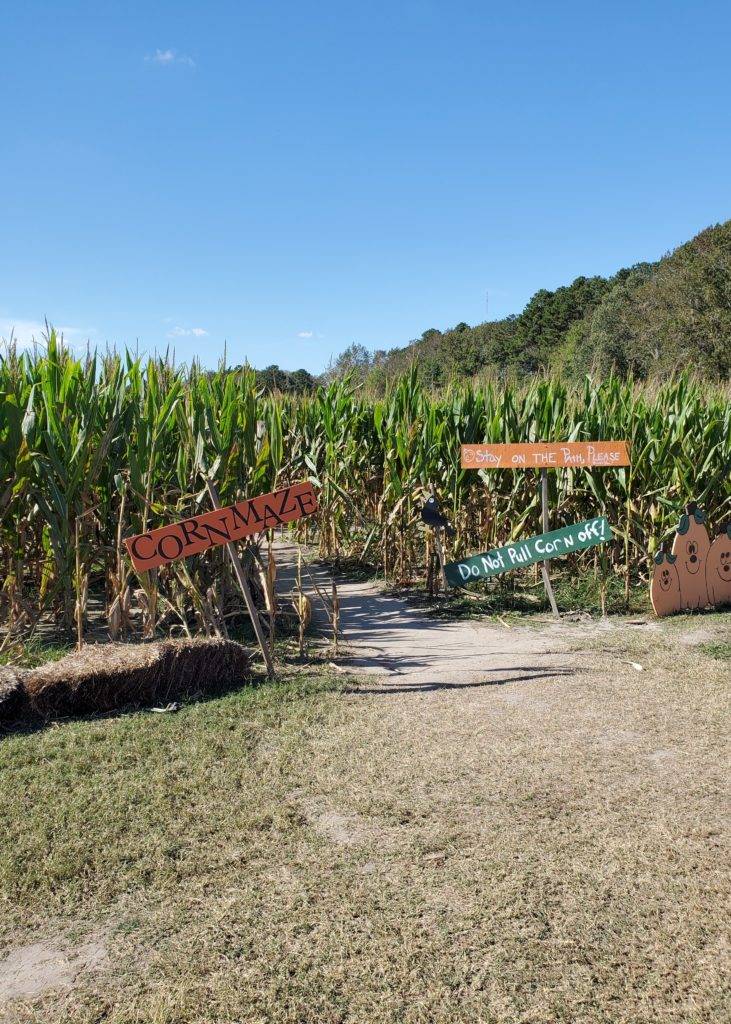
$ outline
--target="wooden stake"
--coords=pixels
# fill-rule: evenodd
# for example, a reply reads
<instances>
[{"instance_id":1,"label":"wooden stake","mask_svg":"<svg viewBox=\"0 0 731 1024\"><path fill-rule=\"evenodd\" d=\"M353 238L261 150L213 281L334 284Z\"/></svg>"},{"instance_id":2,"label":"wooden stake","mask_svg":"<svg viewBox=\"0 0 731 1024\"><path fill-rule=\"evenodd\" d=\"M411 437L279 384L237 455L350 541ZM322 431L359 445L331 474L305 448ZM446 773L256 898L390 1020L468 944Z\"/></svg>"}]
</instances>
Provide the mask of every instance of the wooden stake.
<instances>
[{"instance_id":1,"label":"wooden stake","mask_svg":"<svg viewBox=\"0 0 731 1024\"><path fill-rule=\"evenodd\" d=\"M82 593L81 567L80 546L80 521L78 515L75 520L75 580L76 602L75 613L77 632L77 650L81 650L84 644L83 631L83 616Z\"/></svg>"},{"instance_id":2,"label":"wooden stake","mask_svg":"<svg viewBox=\"0 0 731 1024\"><path fill-rule=\"evenodd\" d=\"M541 468L541 492L542 514L542 525L544 534L549 531L548 488L548 474L547 469ZM560 615L550 580L549 573L549 559L545 559L541 565L541 570L545 589L554 615L560 618Z\"/></svg>"},{"instance_id":3,"label":"wooden stake","mask_svg":"<svg viewBox=\"0 0 731 1024\"><path fill-rule=\"evenodd\" d=\"M297 605L299 621L299 657L304 659L304 631L305 627L304 620L305 612L302 585L302 575L301 577L302 561L301 548L298 546L297 571L296 577L297 589Z\"/></svg>"},{"instance_id":4,"label":"wooden stake","mask_svg":"<svg viewBox=\"0 0 731 1024\"><path fill-rule=\"evenodd\" d=\"M277 605L276 592L276 565L275 565L273 544L274 538L274 531L272 527L267 533L267 566L266 575L268 586L268 601L270 605L270 622L269 635L270 649L273 650L275 638Z\"/></svg>"},{"instance_id":5,"label":"wooden stake","mask_svg":"<svg viewBox=\"0 0 731 1024\"><path fill-rule=\"evenodd\" d=\"M448 591L448 585L445 570L445 559L442 542L440 528L435 527L434 531L435 547L438 558L443 589L446 594ZM431 496L435 497L435 488L433 484L430 485Z\"/></svg>"},{"instance_id":6,"label":"wooden stake","mask_svg":"<svg viewBox=\"0 0 731 1024\"><path fill-rule=\"evenodd\" d=\"M235 575L243 596L264 660L268 677L272 678L275 674L271 654L264 635L246 575L234 543L230 542L225 545L229 555ZM216 485L209 477L205 476L206 485L213 508L218 509L222 508Z\"/></svg>"},{"instance_id":7,"label":"wooden stake","mask_svg":"<svg viewBox=\"0 0 731 1024\"><path fill-rule=\"evenodd\" d=\"M340 612L339 599L335 579L333 575L332 580L332 613L333 617L332 621L334 646L334 653L337 657L339 646L339 634Z\"/></svg>"},{"instance_id":8,"label":"wooden stake","mask_svg":"<svg viewBox=\"0 0 731 1024\"><path fill-rule=\"evenodd\" d=\"M445 570L445 559L441 537L441 528L435 528L434 530L435 546L438 558L443 589L446 594L448 587Z\"/></svg>"}]
</instances>

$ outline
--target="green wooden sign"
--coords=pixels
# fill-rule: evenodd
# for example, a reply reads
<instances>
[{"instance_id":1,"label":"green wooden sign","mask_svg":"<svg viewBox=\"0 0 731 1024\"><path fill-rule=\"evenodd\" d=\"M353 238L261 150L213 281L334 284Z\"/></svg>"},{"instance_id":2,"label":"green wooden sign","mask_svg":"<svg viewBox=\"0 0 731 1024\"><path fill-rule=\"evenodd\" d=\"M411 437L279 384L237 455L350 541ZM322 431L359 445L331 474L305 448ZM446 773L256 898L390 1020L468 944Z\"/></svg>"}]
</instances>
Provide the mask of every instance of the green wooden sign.
<instances>
[{"instance_id":1,"label":"green wooden sign","mask_svg":"<svg viewBox=\"0 0 731 1024\"><path fill-rule=\"evenodd\" d=\"M559 529L456 562L448 563L445 567L446 581L452 586L464 586L467 582L482 578L486 578L603 543L611 540L611 528L605 516Z\"/></svg>"}]
</instances>

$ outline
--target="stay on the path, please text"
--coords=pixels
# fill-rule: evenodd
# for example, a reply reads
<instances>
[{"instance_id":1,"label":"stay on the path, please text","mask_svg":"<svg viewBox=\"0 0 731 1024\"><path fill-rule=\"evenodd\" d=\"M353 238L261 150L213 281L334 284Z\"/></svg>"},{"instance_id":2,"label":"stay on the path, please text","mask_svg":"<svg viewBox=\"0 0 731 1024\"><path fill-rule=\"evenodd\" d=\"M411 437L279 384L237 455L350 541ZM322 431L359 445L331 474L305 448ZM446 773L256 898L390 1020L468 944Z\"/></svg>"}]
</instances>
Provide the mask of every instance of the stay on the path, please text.
<instances>
[{"instance_id":1,"label":"stay on the path, please text","mask_svg":"<svg viewBox=\"0 0 731 1024\"><path fill-rule=\"evenodd\" d=\"M479 444L462 444L461 449L461 468L466 469L528 469L569 468L617 468L631 465L626 441L595 441L586 442Z\"/></svg>"},{"instance_id":2,"label":"stay on the path, please text","mask_svg":"<svg viewBox=\"0 0 731 1024\"><path fill-rule=\"evenodd\" d=\"M274 492L249 499L126 539L125 543L136 571L146 571L180 558L199 553L213 546L225 544L279 525L293 521L315 512L318 507L316 496L310 483L306 482L282 488Z\"/></svg>"}]
</instances>

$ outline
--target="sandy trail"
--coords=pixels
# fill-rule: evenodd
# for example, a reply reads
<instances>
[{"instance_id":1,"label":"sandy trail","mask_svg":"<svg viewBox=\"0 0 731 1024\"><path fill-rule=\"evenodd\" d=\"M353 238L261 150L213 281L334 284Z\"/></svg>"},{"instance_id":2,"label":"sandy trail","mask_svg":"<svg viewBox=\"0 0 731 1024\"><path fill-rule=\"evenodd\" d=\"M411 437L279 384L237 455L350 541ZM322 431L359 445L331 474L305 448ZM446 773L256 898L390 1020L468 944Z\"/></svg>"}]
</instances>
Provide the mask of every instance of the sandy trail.
<instances>
[{"instance_id":1,"label":"sandy trail","mask_svg":"<svg viewBox=\"0 0 731 1024\"><path fill-rule=\"evenodd\" d=\"M564 656L581 639L613 629L609 623L574 624L536 617L535 627L513 627L471 620L447 621L430 616L404 599L386 593L375 583L339 579L337 583L340 605L344 655L340 662L358 672L377 676L379 685L389 689L405 691L471 687L482 684L533 679L570 671L569 665L556 664L556 656ZM326 634L332 629L318 592L330 595L332 578L326 569L308 560L303 576L304 589L313 601L313 624L316 631ZM280 541L276 547L278 591L284 595L293 589L296 573L297 547Z\"/></svg>"}]
</instances>

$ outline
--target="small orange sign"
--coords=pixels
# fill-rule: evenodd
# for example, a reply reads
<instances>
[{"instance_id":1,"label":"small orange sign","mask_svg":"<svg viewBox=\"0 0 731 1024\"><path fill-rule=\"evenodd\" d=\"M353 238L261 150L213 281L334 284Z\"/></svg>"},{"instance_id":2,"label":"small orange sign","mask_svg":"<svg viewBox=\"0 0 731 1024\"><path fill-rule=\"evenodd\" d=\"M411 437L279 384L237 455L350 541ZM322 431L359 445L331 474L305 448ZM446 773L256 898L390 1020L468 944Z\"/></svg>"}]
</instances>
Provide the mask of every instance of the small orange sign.
<instances>
[{"instance_id":1,"label":"small orange sign","mask_svg":"<svg viewBox=\"0 0 731 1024\"><path fill-rule=\"evenodd\" d=\"M611 468L631 465L626 441L596 441L592 442L559 442L488 444L462 444L461 449L461 468L466 469L482 469L486 470L509 469L592 468Z\"/></svg>"},{"instance_id":2,"label":"small orange sign","mask_svg":"<svg viewBox=\"0 0 731 1024\"><path fill-rule=\"evenodd\" d=\"M318 507L316 496L310 483L304 482L203 514L129 538L124 541L136 571L146 571L178 559L201 552L213 546L225 544L279 525L293 521L316 511Z\"/></svg>"}]
</instances>

